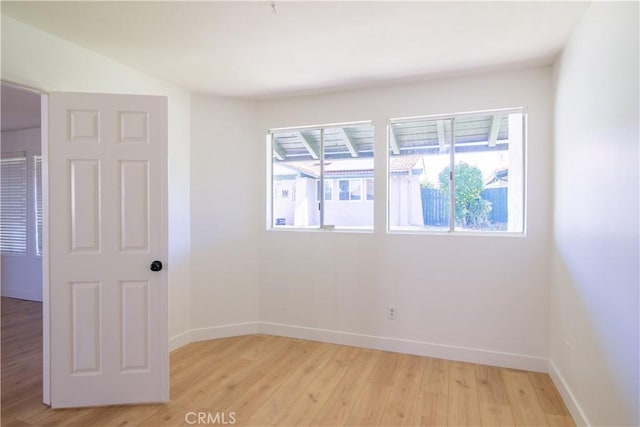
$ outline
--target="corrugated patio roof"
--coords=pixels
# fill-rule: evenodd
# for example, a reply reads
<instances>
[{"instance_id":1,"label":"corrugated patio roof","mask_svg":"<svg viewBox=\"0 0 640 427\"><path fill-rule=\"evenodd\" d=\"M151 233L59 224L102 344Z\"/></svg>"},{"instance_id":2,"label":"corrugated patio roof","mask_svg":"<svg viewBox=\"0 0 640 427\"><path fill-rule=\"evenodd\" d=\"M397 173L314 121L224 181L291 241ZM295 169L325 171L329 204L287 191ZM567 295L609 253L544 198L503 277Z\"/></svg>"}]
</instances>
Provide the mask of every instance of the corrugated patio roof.
<instances>
[{"instance_id":1,"label":"corrugated patio roof","mask_svg":"<svg viewBox=\"0 0 640 427\"><path fill-rule=\"evenodd\" d=\"M392 156L433 154L447 151L451 145L451 128L449 119L434 119L422 118L413 120L393 122L390 125L389 146ZM504 150L508 150L508 112L498 112L455 118L456 152ZM324 160L372 158L374 149L374 130L371 124L358 124L323 128ZM273 131L273 154L276 162L295 162L320 159L321 133L320 129L293 130Z\"/></svg>"}]
</instances>

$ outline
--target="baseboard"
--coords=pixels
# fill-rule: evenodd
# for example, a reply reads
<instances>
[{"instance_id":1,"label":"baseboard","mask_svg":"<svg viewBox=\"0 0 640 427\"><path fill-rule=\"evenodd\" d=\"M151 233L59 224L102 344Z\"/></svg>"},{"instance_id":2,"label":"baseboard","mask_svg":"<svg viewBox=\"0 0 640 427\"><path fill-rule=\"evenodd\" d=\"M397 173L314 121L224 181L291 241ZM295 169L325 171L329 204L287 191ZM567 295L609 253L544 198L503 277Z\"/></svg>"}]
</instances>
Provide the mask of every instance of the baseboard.
<instances>
[{"instance_id":1,"label":"baseboard","mask_svg":"<svg viewBox=\"0 0 640 427\"><path fill-rule=\"evenodd\" d=\"M252 334L258 333L339 344L358 347L459 361L546 373L548 369L548 361L544 358L456 346L446 345L410 340L360 334L306 327L267 322L251 322L247 323L226 325L206 328L194 329L171 338L169 342L170 350L174 350L190 342Z\"/></svg>"},{"instance_id":2,"label":"baseboard","mask_svg":"<svg viewBox=\"0 0 640 427\"><path fill-rule=\"evenodd\" d=\"M191 342L230 337L260 333L259 328L259 322L248 322L246 323L234 324L211 327L195 329L191 330Z\"/></svg>"},{"instance_id":3,"label":"baseboard","mask_svg":"<svg viewBox=\"0 0 640 427\"><path fill-rule=\"evenodd\" d=\"M573 418L577 426L591 426L585 414L564 378L553 361L548 359L548 372Z\"/></svg>"},{"instance_id":4,"label":"baseboard","mask_svg":"<svg viewBox=\"0 0 640 427\"><path fill-rule=\"evenodd\" d=\"M191 331L189 330L169 338L169 351L173 351L179 348L192 342L191 337Z\"/></svg>"},{"instance_id":5,"label":"baseboard","mask_svg":"<svg viewBox=\"0 0 640 427\"><path fill-rule=\"evenodd\" d=\"M197 328L182 333L169 339L169 349L172 351L192 342L246 335L260 333L259 328L259 322L248 322L245 323L225 325L203 328Z\"/></svg>"},{"instance_id":6,"label":"baseboard","mask_svg":"<svg viewBox=\"0 0 640 427\"><path fill-rule=\"evenodd\" d=\"M18 288L9 288L3 287L1 290L1 294L3 297L7 297L25 300L35 301L42 302L42 293L35 291L31 291Z\"/></svg>"},{"instance_id":7,"label":"baseboard","mask_svg":"<svg viewBox=\"0 0 640 427\"><path fill-rule=\"evenodd\" d=\"M492 351L418 341L360 334L289 325L267 322L260 322L260 333L332 343L351 346L437 358L467 362L501 367L541 372L547 372L547 359L510 353Z\"/></svg>"}]
</instances>

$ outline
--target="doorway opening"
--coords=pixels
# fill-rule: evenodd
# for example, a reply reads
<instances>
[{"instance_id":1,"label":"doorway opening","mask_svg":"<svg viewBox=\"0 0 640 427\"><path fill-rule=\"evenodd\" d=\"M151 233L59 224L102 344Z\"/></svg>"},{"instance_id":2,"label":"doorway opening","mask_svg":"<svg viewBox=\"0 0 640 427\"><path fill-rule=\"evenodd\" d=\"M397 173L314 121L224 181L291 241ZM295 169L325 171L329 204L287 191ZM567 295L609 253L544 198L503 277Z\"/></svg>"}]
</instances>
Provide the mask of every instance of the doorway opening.
<instances>
[{"instance_id":1,"label":"doorway opening","mask_svg":"<svg viewBox=\"0 0 640 427\"><path fill-rule=\"evenodd\" d=\"M43 211L43 140L46 136L45 95L37 91L3 82L0 87L1 114L0 173L1 206L0 213L0 255L2 331L2 390L8 390L10 385L11 393L2 393L2 408L11 408L10 402L17 399L37 400L39 404L48 401L48 367L43 362L48 354L43 341L49 338L44 336L43 312L46 293L43 278ZM43 390L43 394L32 395L36 388ZM37 386L44 383L47 387Z\"/></svg>"}]
</instances>

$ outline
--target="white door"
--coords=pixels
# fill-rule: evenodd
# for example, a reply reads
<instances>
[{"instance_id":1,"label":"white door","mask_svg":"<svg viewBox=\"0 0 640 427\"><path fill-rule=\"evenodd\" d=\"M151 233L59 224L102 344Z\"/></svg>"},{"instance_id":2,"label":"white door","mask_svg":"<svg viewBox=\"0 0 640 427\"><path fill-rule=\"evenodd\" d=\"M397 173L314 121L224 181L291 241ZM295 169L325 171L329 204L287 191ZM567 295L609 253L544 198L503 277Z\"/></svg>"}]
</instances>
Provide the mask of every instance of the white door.
<instances>
[{"instance_id":1,"label":"white door","mask_svg":"<svg viewBox=\"0 0 640 427\"><path fill-rule=\"evenodd\" d=\"M167 259L167 200L166 196L167 162L167 103L165 97L72 93L54 93L49 96L48 180L49 220L50 379L51 406L55 408L168 401L167 281L166 264L161 271L150 271L155 260L165 263Z\"/></svg>"}]
</instances>

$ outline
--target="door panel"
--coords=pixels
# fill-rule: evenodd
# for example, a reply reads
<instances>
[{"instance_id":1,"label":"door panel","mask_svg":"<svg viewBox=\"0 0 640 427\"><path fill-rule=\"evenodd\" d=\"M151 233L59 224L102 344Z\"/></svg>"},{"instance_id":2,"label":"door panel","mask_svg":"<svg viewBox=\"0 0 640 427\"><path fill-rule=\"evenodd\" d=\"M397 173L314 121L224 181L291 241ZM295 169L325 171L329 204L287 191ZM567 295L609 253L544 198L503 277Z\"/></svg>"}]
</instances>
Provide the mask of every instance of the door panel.
<instances>
[{"instance_id":1,"label":"door panel","mask_svg":"<svg viewBox=\"0 0 640 427\"><path fill-rule=\"evenodd\" d=\"M71 252L92 252L99 253L101 244L100 239L101 224L100 215L100 160L96 159L86 160L70 159L69 163L70 171L71 211Z\"/></svg>"},{"instance_id":2,"label":"door panel","mask_svg":"<svg viewBox=\"0 0 640 427\"><path fill-rule=\"evenodd\" d=\"M120 182L121 208L120 212L121 218L120 226L121 230L121 251L125 252L136 251L149 251L148 235L149 223L148 218L150 214L149 209L149 169L147 161L120 161Z\"/></svg>"},{"instance_id":3,"label":"door panel","mask_svg":"<svg viewBox=\"0 0 640 427\"><path fill-rule=\"evenodd\" d=\"M67 407L168 401L167 278L166 270L152 272L149 267L153 260L167 261L166 146L166 98L149 96L56 93L49 95L49 212L51 403L53 407Z\"/></svg>"}]
</instances>

